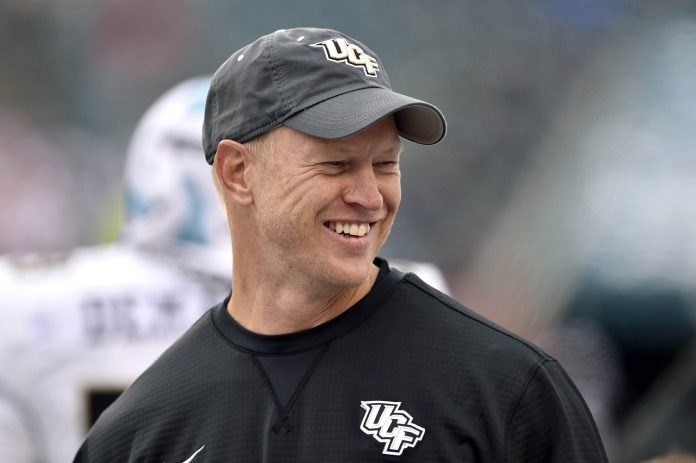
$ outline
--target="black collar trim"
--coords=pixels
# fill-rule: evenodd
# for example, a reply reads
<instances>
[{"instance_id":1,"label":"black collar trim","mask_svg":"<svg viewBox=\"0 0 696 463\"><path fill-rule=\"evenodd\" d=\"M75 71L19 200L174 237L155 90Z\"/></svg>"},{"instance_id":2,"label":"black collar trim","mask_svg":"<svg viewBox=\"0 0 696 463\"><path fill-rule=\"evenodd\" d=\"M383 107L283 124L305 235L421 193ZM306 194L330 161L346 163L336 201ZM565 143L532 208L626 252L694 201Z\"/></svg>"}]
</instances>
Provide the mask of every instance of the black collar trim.
<instances>
[{"instance_id":1,"label":"black collar trim","mask_svg":"<svg viewBox=\"0 0 696 463\"><path fill-rule=\"evenodd\" d=\"M380 300L392 293L403 279L404 274L396 269L390 269L386 259L376 258L375 263L380 269L375 283L371 291L351 308L335 318L319 326L301 332L279 335L264 335L252 332L239 325L228 313L226 309L230 296L225 299L222 303L213 308L212 317L213 324L222 336L236 347L243 350L261 354L280 355L300 352L317 348L350 331L378 309Z\"/></svg>"}]
</instances>

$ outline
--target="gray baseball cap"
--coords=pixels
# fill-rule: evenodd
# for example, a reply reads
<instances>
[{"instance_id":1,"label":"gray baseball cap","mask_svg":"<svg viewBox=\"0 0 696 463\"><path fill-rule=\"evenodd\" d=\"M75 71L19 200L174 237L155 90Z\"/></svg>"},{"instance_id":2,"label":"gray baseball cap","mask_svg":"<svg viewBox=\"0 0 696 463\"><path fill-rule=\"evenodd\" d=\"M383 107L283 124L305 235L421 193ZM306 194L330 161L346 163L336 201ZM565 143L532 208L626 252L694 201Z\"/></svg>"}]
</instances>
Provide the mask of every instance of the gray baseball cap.
<instances>
[{"instance_id":1,"label":"gray baseball cap","mask_svg":"<svg viewBox=\"0 0 696 463\"><path fill-rule=\"evenodd\" d=\"M356 133L388 115L394 114L399 135L420 144L435 144L443 138L446 130L445 118L439 109L431 104L393 91L388 77L378 56L362 43L334 30L313 28L294 28L274 32L260 38L231 55L214 74L207 96L203 129L203 142L206 159L212 165L218 143L225 138L243 143L283 124L310 135L332 139L345 137Z\"/></svg>"}]
</instances>

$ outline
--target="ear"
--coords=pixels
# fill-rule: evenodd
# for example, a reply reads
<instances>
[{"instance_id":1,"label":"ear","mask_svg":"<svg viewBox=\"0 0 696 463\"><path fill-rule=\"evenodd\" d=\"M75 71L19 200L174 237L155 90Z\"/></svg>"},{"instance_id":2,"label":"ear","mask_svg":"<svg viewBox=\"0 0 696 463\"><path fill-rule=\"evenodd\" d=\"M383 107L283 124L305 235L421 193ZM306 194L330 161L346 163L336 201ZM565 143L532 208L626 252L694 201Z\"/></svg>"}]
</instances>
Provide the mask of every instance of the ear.
<instances>
[{"instance_id":1,"label":"ear","mask_svg":"<svg viewBox=\"0 0 696 463\"><path fill-rule=\"evenodd\" d=\"M252 160L250 154L245 146L233 140L223 140L219 143L214 160L214 169L225 196L230 197L241 206L249 206L253 204L253 196L249 187L247 175Z\"/></svg>"}]
</instances>

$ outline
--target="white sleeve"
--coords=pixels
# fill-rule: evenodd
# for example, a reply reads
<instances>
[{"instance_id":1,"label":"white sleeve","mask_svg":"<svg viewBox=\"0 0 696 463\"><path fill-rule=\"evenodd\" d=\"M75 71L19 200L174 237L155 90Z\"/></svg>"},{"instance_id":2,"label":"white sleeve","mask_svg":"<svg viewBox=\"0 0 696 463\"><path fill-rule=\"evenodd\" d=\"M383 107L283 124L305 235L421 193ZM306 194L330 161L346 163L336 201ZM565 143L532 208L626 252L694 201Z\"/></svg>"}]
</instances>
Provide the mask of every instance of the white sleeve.
<instances>
[{"instance_id":1,"label":"white sleeve","mask_svg":"<svg viewBox=\"0 0 696 463\"><path fill-rule=\"evenodd\" d=\"M44 448L44 442L39 421L36 416L28 401L23 400L19 395L15 394L4 384L0 384L0 461L18 463L40 463L45 461Z\"/></svg>"}]
</instances>

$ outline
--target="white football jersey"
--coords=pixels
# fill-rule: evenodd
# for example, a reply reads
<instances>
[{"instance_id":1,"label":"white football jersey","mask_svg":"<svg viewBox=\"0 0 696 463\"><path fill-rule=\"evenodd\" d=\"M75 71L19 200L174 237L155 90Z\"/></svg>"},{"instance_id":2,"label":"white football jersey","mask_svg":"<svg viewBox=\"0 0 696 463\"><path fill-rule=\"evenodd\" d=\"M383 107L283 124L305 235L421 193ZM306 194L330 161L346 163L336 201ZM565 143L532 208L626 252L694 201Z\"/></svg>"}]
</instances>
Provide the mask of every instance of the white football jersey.
<instances>
[{"instance_id":1,"label":"white football jersey","mask_svg":"<svg viewBox=\"0 0 696 463\"><path fill-rule=\"evenodd\" d=\"M222 300L229 291L229 279L187 271L163 256L150 255L121 244L78 249L66 254L12 257L0 259L0 309L3 322L0 326L0 372L0 461L25 462L70 462L95 417L207 309Z\"/></svg>"}]
</instances>

